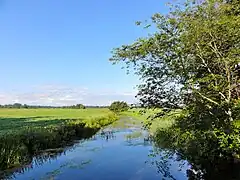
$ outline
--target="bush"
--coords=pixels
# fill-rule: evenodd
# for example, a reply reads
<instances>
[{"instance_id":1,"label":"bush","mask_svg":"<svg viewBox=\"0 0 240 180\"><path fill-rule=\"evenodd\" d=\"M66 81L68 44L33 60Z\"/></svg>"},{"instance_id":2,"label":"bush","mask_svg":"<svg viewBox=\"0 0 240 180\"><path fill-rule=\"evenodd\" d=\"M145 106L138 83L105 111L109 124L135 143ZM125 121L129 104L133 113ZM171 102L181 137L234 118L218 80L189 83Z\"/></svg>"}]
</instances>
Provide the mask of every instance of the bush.
<instances>
[{"instance_id":1,"label":"bush","mask_svg":"<svg viewBox=\"0 0 240 180\"><path fill-rule=\"evenodd\" d=\"M120 112L127 111L129 108L128 104L126 102L122 101L116 101L112 103L109 108L110 110L117 113Z\"/></svg>"},{"instance_id":2,"label":"bush","mask_svg":"<svg viewBox=\"0 0 240 180\"><path fill-rule=\"evenodd\" d=\"M86 107L82 104L77 104L76 107L77 108L81 109L85 109Z\"/></svg>"}]
</instances>

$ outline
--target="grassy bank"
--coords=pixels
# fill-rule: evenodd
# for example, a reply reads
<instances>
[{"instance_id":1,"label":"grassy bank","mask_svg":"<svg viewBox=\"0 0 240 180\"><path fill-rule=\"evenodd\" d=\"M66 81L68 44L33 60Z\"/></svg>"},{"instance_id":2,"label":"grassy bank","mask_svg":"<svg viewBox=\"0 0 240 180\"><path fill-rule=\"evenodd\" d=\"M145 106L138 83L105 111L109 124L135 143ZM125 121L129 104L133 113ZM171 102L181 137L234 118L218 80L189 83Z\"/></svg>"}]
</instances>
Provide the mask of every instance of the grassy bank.
<instances>
[{"instance_id":1,"label":"grassy bank","mask_svg":"<svg viewBox=\"0 0 240 180\"><path fill-rule=\"evenodd\" d=\"M165 116L153 118L152 117L163 110L159 109L154 109L156 110L150 109L146 109L146 110L139 108L134 108L127 111L121 113L121 115L128 116L130 116L134 118L139 120L145 125L149 124L149 122L151 122L149 126L148 125L148 130L153 134L154 134L160 129L164 129L169 128L174 124L175 120L176 119L181 115L182 111L181 109L174 110L166 114ZM234 122L234 124L235 126L240 127L240 120L238 120Z\"/></svg>"},{"instance_id":2,"label":"grassy bank","mask_svg":"<svg viewBox=\"0 0 240 180\"><path fill-rule=\"evenodd\" d=\"M127 111L121 112L121 115L124 116L128 116L133 117L133 118L143 122L147 120L149 114L148 113L144 113L140 112L144 109L137 108L139 109L135 108L134 109L130 109Z\"/></svg>"},{"instance_id":3,"label":"grassy bank","mask_svg":"<svg viewBox=\"0 0 240 180\"><path fill-rule=\"evenodd\" d=\"M142 122L143 126L147 126L147 127L151 134L155 134L158 129L163 128L167 128L171 126L174 122L175 116L178 116L180 112L179 110L174 111L169 114L166 116L159 118L153 118L156 114L161 112L162 111L161 109L157 109L153 110L154 109L149 109L145 110L140 108L134 108L122 113L122 115L129 116L133 117L133 118L137 119Z\"/></svg>"},{"instance_id":4,"label":"grassy bank","mask_svg":"<svg viewBox=\"0 0 240 180\"><path fill-rule=\"evenodd\" d=\"M1 154L0 159L0 170L4 170L10 168L30 163L33 157L45 150L63 147L70 144L77 139L81 139L90 137L102 127L107 125L117 120L118 117L113 113L106 109L30 109L0 109L0 150Z\"/></svg>"},{"instance_id":5,"label":"grassy bank","mask_svg":"<svg viewBox=\"0 0 240 180\"><path fill-rule=\"evenodd\" d=\"M216 175L225 179L233 172L238 172L240 165L240 151L238 151L239 147L239 135L240 121L235 119L234 124L236 126L235 131L230 134L220 130L212 129L208 126L212 119L202 118L192 120L193 116L189 116L188 112L183 110L173 110L161 117L152 119L147 119L148 116L152 116L157 111L147 110L145 114L139 113L139 110L131 111L125 113L131 116L142 120L150 132L153 138L154 146L158 148L159 152L163 152L164 150L165 155L164 157L177 159L180 160L187 160L190 168L187 170L191 178L192 174L196 177L204 177L201 179L215 179ZM231 148L236 150L232 152ZM196 172L200 172L197 175Z\"/></svg>"}]
</instances>

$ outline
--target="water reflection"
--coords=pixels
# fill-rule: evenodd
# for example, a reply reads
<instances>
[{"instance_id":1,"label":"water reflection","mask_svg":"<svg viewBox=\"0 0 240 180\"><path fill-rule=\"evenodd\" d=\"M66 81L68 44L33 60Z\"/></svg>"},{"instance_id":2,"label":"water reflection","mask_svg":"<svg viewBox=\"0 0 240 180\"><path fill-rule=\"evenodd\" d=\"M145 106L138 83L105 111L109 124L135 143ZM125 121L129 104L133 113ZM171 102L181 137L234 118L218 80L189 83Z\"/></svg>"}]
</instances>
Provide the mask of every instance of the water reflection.
<instances>
[{"instance_id":1,"label":"water reflection","mask_svg":"<svg viewBox=\"0 0 240 180\"><path fill-rule=\"evenodd\" d=\"M239 180L240 178L240 163L235 162L231 161L230 163L229 161L219 162L216 158L216 162L211 162L207 159L201 159L201 164L199 163L194 163L190 161L184 160L183 156L180 154L176 152L168 151L165 149L164 150L160 148L155 147L153 151L152 150L149 156L153 159L146 162L152 165L152 166L157 168L157 172L161 174L169 179L174 179L179 180L172 173L171 169L172 163L173 162L178 164L178 171L186 174L186 178L189 180Z\"/></svg>"},{"instance_id":2,"label":"water reflection","mask_svg":"<svg viewBox=\"0 0 240 180\"><path fill-rule=\"evenodd\" d=\"M113 130L103 130L100 132L100 136L101 138L106 140L107 141L110 139L115 139L116 137L114 134Z\"/></svg>"},{"instance_id":3,"label":"water reflection","mask_svg":"<svg viewBox=\"0 0 240 180\"><path fill-rule=\"evenodd\" d=\"M8 178L23 180L31 178L34 179L72 179L70 180L79 179L96 179L105 180L144 179L158 180L161 179L172 179L183 180L187 179L186 174L187 165L183 166L183 170L179 172L179 167L181 163L165 156L163 152L159 151L159 148L152 147L152 139L145 130L144 132L140 127L121 127L121 128L114 126L101 130L89 139L75 143L73 146L56 150L50 150L38 156L33 157L31 163L27 166L23 167L18 170L15 170L8 174Z\"/></svg>"},{"instance_id":4,"label":"water reflection","mask_svg":"<svg viewBox=\"0 0 240 180\"><path fill-rule=\"evenodd\" d=\"M201 159L201 163L195 163L189 154L188 158L189 162L179 153L164 149L155 144L152 137L145 131L135 124L131 128L129 121L120 122L121 127L116 124L107 128L101 130L96 134L87 139L68 142L69 146L62 148L45 150L38 155L28 157L27 165L23 167L1 172L0 179L16 179L23 180L31 178L34 179L74 179L101 179L105 180L116 179L122 180L127 179L143 179L160 180L158 179L185 180L218 179L223 180L227 179L232 180L240 179L240 164L229 162L209 162L208 159ZM127 123L126 127L123 123Z\"/></svg>"},{"instance_id":5,"label":"water reflection","mask_svg":"<svg viewBox=\"0 0 240 180\"><path fill-rule=\"evenodd\" d=\"M187 172L186 171L189 180L195 180L204 179L208 180L209 179L228 180L239 180L240 178L240 164L238 164L231 162L227 162L227 161L220 164L217 164L209 166L207 168L205 167L201 164L195 165L191 165ZM205 163L209 163L210 165L210 162L207 162L207 159Z\"/></svg>"},{"instance_id":6,"label":"water reflection","mask_svg":"<svg viewBox=\"0 0 240 180\"><path fill-rule=\"evenodd\" d=\"M30 158L30 162L24 166L15 168L13 169L9 169L5 171L0 171L0 179L15 179L17 174L23 174L23 173L28 171L34 168L41 167L44 163L49 162L53 160L56 160L58 156L63 156L66 149L62 150L64 149L59 150L57 148L55 152L44 153L40 155L33 157Z\"/></svg>"},{"instance_id":7,"label":"water reflection","mask_svg":"<svg viewBox=\"0 0 240 180\"><path fill-rule=\"evenodd\" d=\"M79 147L84 140L87 139L97 132L98 131L90 129L85 128L87 129L83 129L80 131L85 133L80 137L77 134L71 139L57 146L63 146L58 148L50 149L39 151L36 153L30 153L32 152L27 150L29 149L25 147L23 156L20 156L21 159L24 159L24 161L19 161L22 163L24 162L24 166L16 166L13 168L8 169L0 169L0 179L16 179L18 174L24 174L24 173L29 171L32 169L40 168L45 164L55 160L57 160L58 157L62 157L66 155L66 152L69 152L74 151L75 148ZM13 148L8 150L9 153L1 153L0 158L2 163L8 159L12 159L10 158L14 155L15 156L19 154L22 155L20 152L24 150L21 148ZM10 147L16 147L20 146L20 144L18 145L16 141L10 141L9 140L8 145L13 145ZM2 150L6 149L2 142L0 149ZM3 167L4 168L4 164L1 164L1 168ZM83 140L75 140L79 138Z\"/></svg>"}]
</instances>

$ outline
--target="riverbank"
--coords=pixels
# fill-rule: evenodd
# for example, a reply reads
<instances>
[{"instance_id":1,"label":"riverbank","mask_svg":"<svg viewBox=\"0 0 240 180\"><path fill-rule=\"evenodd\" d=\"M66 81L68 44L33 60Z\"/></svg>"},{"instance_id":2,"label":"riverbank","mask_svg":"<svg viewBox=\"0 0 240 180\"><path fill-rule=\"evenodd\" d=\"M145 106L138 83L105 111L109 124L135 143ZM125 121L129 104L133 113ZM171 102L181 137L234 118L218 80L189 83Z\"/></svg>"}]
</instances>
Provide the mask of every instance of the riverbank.
<instances>
[{"instance_id":1,"label":"riverbank","mask_svg":"<svg viewBox=\"0 0 240 180\"><path fill-rule=\"evenodd\" d=\"M240 156L240 152L234 153L234 154L225 147L229 147L228 143L232 143L232 146L239 147L239 120L235 120L233 124L235 127L235 132L230 136L216 129L207 128L209 119L203 122L192 122L186 111L182 110L172 110L163 116L151 119L143 120L145 126L153 137L155 146L162 150L166 151L169 158L173 158L175 155L179 159L188 161L190 169L188 169L188 176L193 179L200 177L204 179L218 179L224 177L224 179L239 179ZM147 110L145 114L142 114L135 110L132 114L133 117L137 117L140 119L144 119L148 116L153 117L154 112ZM201 127L197 132L195 127ZM220 132L224 136L218 136ZM129 111L128 115L132 115Z\"/></svg>"},{"instance_id":2,"label":"riverbank","mask_svg":"<svg viewBox=\"0 0 240 180\"><path fill-rule=\"evenodd\" d=\"M142 126L147 128L151 135L152 135L156 134L158 129L169 128L173 125L175 119L179 114L180 116L180 110L173 111L166 115L167 116L159 117L154 117L156 114L162 112L162 110L160 109L154 109L156 110L150 109L146 109L146 110L139 108L134 108L120 114L122 115L132 117L139 120L142 124Z\"/></svg>"},{"instance_id":3,"label":"riverbank","mask_svg":"<svg viewBox=\"0 0 240 180\"><path fill-rule=\"evenodd\" d=\"M156 164L160 158L159 156L155 157L150 155L154 154L154 147L152 146L152 142L146 139L148 132L142 129L138 119L125 116L121 116L119 120L103 128L89 139L75 142L74 146L65 149L64 153L59 153L46 158L33 158L36 159L27 168L23 169L20 173L15 171L9 178L13 177L17 180L34 179L69 179L73 180L82 179L99 179L110 180L114 179L119 180L132 179L149 179L154 180L166 178L167 173L171 174L179 180L186 180L185 175L185 171L179 172L177 169L180 163L179 162L175 162L170 159L166 161L167 164L171 164L168 169L163 169Z\"/></svg>"},{"instance_id":4,"label":"riverbank","mask_svg":"<svg viewBox=\"0 0 240 180\"><path fill-rule=\"evenodd\" d=\"M156 110L150 109L146 109L146 110L139 108L133 108L128 111L121 113L121 115L128 116L132 117L141 121L144 127L145 125L151 134L156 134L158 130L166 129L171 128L175 121L179 116L183 115L183 111L180 109L173 110L163 116L159 117L154 117L154 115L163 111L160 109L154 109ZM237 119L234 123L235 126L240 128L240 118L238 121Z\"/></svg>"},{"instance_id":5,"label":"riverbank","mask_svg":"<svg viewBox=\"0 0 240 180\"><path fill-rule=\"evenodd\" d=\"M77 110L67 109L1 109L0 116L0 150L1 154L0 159L0 172L7 169L22 166L31 162L34 156L46 150L51 149L61 148L74 142L74 140L87 138L92 136L94 134L101 128L112 123L118 119L118 116L106 109L81 109Z\"/></svg>"}]
</instances>

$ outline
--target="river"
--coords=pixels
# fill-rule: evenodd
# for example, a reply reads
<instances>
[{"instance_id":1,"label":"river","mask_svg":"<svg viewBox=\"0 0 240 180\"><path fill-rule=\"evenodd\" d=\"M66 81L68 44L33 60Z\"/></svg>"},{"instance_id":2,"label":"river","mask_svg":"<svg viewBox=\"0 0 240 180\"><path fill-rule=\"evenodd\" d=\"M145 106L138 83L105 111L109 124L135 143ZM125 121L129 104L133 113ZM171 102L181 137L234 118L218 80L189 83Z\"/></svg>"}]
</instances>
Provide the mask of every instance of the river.
<instances>
[{"instance_id":1,"label":"river","mask_svg":"<svg viewBox=\"0 0 240 180\"><path fill-rule=\"evenodd\" d=\"M65 148L62 152L50 154L43 156L34 158L31 164L27 166L19 172L15 172L10 178L20 180L46 179L93 180L148 180L171 179L183 180L187 179L186 170L188 166L186 162L163 158L164 151L156 154L156 148L148 138L148 134L146 131L142 130L139 121L135 120L130 117L124 117L115 123L101 130L94 136L86 140L77 141L73 146Z\"/></svg>"}]
</instances>

